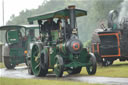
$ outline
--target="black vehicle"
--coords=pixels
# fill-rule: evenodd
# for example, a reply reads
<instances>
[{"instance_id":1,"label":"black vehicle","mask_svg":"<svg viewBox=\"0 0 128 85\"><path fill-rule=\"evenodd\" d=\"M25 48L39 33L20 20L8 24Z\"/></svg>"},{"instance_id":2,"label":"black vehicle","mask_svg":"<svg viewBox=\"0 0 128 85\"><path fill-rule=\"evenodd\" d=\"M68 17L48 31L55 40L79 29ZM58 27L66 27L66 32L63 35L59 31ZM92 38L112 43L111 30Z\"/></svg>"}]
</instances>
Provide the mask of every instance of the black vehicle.
<instances>
[{"instance_id":1,"label":"black vehicle","mask_svg":"<svg viewBox=\"0 0 128 85\"><path fill-rule=\"evenodd\" d=\"M112 12L111 10L108 16L108 28L104 28L104 25L103 27L102 25L103 29L93 35L92 42L92 52L96 55L97 59L98 62L105 66L112 65L114 60L119 59L121 61L123 61L128 60L128 17L124 17L119 23L118 21L119 15L117 11L116 10L112 10ZM98 37L95 37L96 36Z\"/></svg>"}]
</instances>

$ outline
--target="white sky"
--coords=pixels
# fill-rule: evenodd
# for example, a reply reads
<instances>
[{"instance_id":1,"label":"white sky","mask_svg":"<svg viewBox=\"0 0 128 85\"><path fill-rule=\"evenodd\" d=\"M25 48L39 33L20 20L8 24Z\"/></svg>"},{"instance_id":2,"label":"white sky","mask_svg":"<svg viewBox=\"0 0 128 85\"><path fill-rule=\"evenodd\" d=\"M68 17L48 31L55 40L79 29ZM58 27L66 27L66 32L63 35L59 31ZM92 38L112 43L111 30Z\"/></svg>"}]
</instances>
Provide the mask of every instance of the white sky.
<instances>
[{"instance_id":1,"label":"white sky","mask_svg":"<svg viewBox=\"0 0 128 85\"><path fill-rule=\"evenodd\" d=\"M4 24L10 19L10 17L12 14L19 15L19 12L26 9L34 9L39 8L37 7L43 3L43 1L46 1L44 0L4 0L4 6L5 12L4 16L5 14L5 20ZM3 17L2 19L3 15L2 6L2 2L3 0L0 0L0 26L2 26L3 24Z\"/></svg>"}]
</instances>

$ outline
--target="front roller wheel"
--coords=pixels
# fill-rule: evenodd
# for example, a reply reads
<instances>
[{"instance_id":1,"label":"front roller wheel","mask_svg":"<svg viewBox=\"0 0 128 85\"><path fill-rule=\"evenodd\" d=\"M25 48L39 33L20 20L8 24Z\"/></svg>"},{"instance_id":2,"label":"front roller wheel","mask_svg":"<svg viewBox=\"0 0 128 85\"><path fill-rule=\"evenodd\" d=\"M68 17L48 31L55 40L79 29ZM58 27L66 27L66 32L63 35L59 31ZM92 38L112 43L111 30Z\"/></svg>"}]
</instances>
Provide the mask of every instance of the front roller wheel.
<instances>
[{"instance_id":1,"label":"front roller wheel","mask_svg":"<svg viewBox=\"0 0 128 85\"><path fill-rule=\"evenodd\" d=\"M43 58L47 56L44 56L44 54L40 52L44 49L41 48L43 48L42 44L35 44L32 49L31 61L32 67L32 71L35 76L46 76L46 75L48 71L48 69L44 67L43 69L42 66L43 65L45 60L45 59Z\"/></svg>"},{"instance_id":2,"label":"front roller wheel","mask_svg":"<svg viewBox=\"0 0 128 85\"><path fill-rule=\"evenodd\" d=\"M11 57L5 56L4 57L4 64L7 69L14 69L15 65L11 63Z\"/></svg>"},{"instance_id":3,"label":"front roller wheel","mask_svg":"<svg viewBox=\"0 0 128 85\"><path fill-rule=\"evenodd\" d=\"M96 73L97 66L96 61L96 56L95 58L94 54L90 53L90 58L89 63L90 63L92 64L86 67L86 68L89 75L92 75Z\"/></svg>"},{"instance_id":4,"label":"front roller wheel","mask_svg":"<svg viewBox=\"0 0 128 85\"><path fill-rule=\"evenodd\" d=\"M61 56L57 55L55 59L55 63L56 62L54 66L54 73L55 73L57 77L62 77L64 69L64 67L63 58Z\"/></svg>"}]
</instances>

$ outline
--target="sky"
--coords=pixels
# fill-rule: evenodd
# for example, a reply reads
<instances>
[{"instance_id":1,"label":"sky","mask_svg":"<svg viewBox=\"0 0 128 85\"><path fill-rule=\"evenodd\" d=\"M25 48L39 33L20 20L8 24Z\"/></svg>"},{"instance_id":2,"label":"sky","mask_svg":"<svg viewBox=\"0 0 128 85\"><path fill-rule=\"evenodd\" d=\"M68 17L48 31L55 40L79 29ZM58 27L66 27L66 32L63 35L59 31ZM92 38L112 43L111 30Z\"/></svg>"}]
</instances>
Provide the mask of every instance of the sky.
<instances>
[{"instance_id":1,"label":"sky","mask_svg":"<svg viewBox=\"0 0 128 85\"><path fill-rule=\"evenodd\" d=\"M5 10L4 15L4 21L5 19L4 24L6 24L6 22L11 18L9 17L13 14L17 16L18 14L19 16L19 12L21 12L23 10L30 9L34 9L38 8L38 6L42 4L45 0L4 0L4 10ZM3 17L2 2L3 0L0 0L0 26L4 25L3 24Z\"/></svg>"}]
</instances>

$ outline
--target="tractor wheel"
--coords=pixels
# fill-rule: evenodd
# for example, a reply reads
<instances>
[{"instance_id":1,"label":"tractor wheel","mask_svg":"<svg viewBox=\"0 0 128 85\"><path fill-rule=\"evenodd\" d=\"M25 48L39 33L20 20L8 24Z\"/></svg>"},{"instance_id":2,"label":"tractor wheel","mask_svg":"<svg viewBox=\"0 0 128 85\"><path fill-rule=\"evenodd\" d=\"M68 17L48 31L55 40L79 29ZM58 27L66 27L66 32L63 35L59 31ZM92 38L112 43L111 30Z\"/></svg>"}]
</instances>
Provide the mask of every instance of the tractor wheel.
<instances>
[{"instance_id":1,"label":"tractor wheel","mask_svg":"<svg viewBox=\"0 0 128 85\"><path fill-rule=\"evenodd\" d=\"M113 60L103 59L102 60L102 66L109 66L113 64Z\"/></svg>"},{"instance_id":2,"label":"tractor wheel","mask_svg":"<svg viewBox=\"0 0 128 85\"><path fill-rule=\"evenodd\" d=\"M74 74L79 74L81 71L82 67L79 67L71 69L67 72L71 75Z\"/></svg>"},{"instance_id":3,"label":"tractor wheel","mask_svg":"<svg viewBox=\"0 0 128 85\"><path fill-rule=\"evenodd\" d=\"M27 64L28 66L28 74L33 75L31 62L30 59Z\"/></svg>"},{"instance_id":4,"label":"tractor wheel","mask_svg":"<svg viewBox=\"0 0 128 85\"><path fill-rule=\"evenodd\" d=\"M4 57L4 64L7 69L14 69L15 65L11 63L11 57L5 56Z\"/></svg>"},{"instance_id":5,"label":"tractor wheel","mask_svg":"<svg viewBox=\"0 0 128 85\"><path fill-rule=\"evenodd\" d=\"M55 73L57 77L62 77L64 69L63 57L62 59L62 57L57 55L55 59L55 63L56 62L54 66L54 73Z\"/></svg>"},{"instance_id":6,"label":"tractor wheel","mask_svg":"<svg viewBox=\"0 0 128 85\"><path fill-rule=\"evenodd\" d=\"M42 53L41 53L43 49L42 50L43 46L43 45L39 43L34 45L33 45L31 58L32 70L34 75L39 77L42 76L46 76L46 75L48 71L48 69L44 67L42 69L42 65L44 65L45 59L46 56ZM48 62L47 61L47 63L48 63Z\"/></svg>"},{"instance_id":7,"label":"tractor wheel","mask_svg":"<svg viewBox=\"0 0 128 85\"><path fill-rule=\"evenodd\" d=\"M96 60L96 56L95 58L94 54L90 53L90 58L89 62L92 64L86 67L86 68L89 75L92 75L96 73L97 65Z\"/></svg>"}]
</instances>

